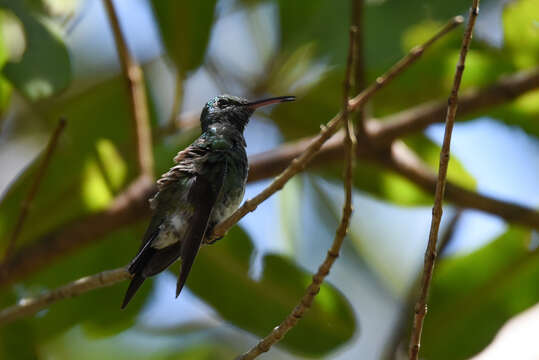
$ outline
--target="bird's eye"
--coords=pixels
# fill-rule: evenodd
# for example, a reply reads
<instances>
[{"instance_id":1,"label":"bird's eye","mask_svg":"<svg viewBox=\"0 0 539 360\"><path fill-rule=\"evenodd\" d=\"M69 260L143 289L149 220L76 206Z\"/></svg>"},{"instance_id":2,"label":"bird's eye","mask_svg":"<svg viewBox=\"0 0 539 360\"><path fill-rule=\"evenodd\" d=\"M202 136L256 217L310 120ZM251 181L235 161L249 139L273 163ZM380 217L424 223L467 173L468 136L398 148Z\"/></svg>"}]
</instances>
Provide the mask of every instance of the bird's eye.
<instances>
[{"instance_id":1,"label":"bird's eye","mask_svg":"<svg viewBox=\"0 0 539 360\"><path fill-rule=\"evenodd\" d=\"M223 108L227 106L228 104L229 106L229 102L228 101L224 99L220 99L219 101L218 99L217 105L219 108Z\"/></svg>"}]
</instances>

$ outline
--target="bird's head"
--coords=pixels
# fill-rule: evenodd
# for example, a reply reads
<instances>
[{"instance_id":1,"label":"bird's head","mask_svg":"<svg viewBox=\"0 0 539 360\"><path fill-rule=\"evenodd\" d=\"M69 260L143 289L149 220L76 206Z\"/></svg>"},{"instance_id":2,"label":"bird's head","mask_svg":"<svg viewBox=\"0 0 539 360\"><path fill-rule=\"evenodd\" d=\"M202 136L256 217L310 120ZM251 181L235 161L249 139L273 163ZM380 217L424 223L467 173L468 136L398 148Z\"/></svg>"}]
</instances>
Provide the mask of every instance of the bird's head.
<instances>
[{"instance_id":1,"label":"bird's head","mask_svg":"<svg viewBox=\"0 0 539 360\"><path fill-rule=\"evenodd\" d=\"M201 114L201 123L202 131L206 131L211 124L218 123L231 125L242 133L250 117L257 108L268 105L295 100L295 96L284 96L265 99L251 102L244 98L228 95L221 95L211 99L205 105Z\"/></svg>"}]
</instances>

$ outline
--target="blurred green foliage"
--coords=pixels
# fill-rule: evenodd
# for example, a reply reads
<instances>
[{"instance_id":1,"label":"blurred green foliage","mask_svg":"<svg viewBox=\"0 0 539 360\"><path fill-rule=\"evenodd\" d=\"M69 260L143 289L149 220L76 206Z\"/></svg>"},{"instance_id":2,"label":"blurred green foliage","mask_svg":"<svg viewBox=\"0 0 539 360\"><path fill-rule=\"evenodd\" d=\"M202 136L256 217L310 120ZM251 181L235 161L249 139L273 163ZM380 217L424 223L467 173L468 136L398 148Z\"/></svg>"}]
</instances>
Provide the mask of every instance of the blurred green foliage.
<instances>
[{"instance_id":1,"label":"blurred green foliage","mask_svg":"<svg viewBox=\"0 0 539 360\"><path fill-rule=\"evenodd\" d=\"M215 308L223 318L242 328L260 336L265 336L270 329L283 320L297 304L311 281L311 276L288 259L277 255L266 255L263 260L263 271L260 281L253 280L249 274L250 263L253 247L248 237L236 227L229 232L226 241L222 241L210 248L203 249L197 258L197 265L192 271L188 284L191 290ZM326 353L350 339L356 330L355 317L349 304L336 289L324 283L312 307L296 327L292 329L282 341L282 345L298 353L312 356Z\"/></svg>"},{"instance_id":2,"label":"blurred green foliage","mask_svg":"<svg viewBox=\"0 0 539 360\"><path fill-rule=\"evenodd\" d=\"M118 74L90 79L74 79L65 25L57 16L67 16L79 1L31 0L0 0L0 115L12 107L13 137L22 137L52 129L61 115L69 120L31 211L17 245L30 245L73 220L103 210L136 176L129 106L124 80ZM529 231L513 228L487 246L468 255L442 260L433 284L432 307L427 318L424 342L425 356L438 359L463 359L484 348L507 319L535 303L539 295L537 287L537 255L526 247ZM297 106L276 107L270 115L286 141L312 135L339 110L348 40L349 2L324 0L242 0L230 12L246 7L271 4L277 11L278 47L257 79L251 79L259 93L298 95ZM120 336L137 322L137 317L150 298L151 280L125 311L118 311L125 287L118 285L61 302L36 315L0 329L0 359L36 359L52 353L58 359L74 358L65 345L70 341L82 347L76 358L217 359L233 356L238 350L221 339L201 345L195 342L176 350L139 353L116 343L93 348L94 341ZM309 274L289 258L279 255L264 255L261 279L255 280L249 275L254 245L241 228L234 228L227 237L212 247L203 247L187 284L191 291L213 308L227 322L257 336L264 336L292 310L310 281ZM425 41L451 17L465 12L470 0L366 1L364 37L367 79L372 81L415 45ZM462 84L464 90L489 85L501 76L539 65L539 3L534 0L518 0L506 5L503 12L504 38L500 48L476 37L470 52ZM215 0L197 1L149 0L168 59L183 81L197 69L203 69L216 18L227 15L224 4ZM457 30L440 41L401 76L374 97L366 111L378 119L429 100L446 98L449 92L463 32ZM141 223L115 232L81 251L61 259L45 270L1 291L0 304L5 307L25 296L37 294L83 276L126 264L137 249L145 224ZM325 285L305 318L283 339L282 346L289 351L309 357L322 357L361 334L353 309L342 293L332 285ZM355 189L394 204L414 206L431 204L433 198L409 181L373 163L359 160L354 179ZM539 91L520 96L515 102L490 109L486 114L538 138ZM22 201L36 172L39 155L4 192L0 206L0 254L5 248ZM192 141L196 131L155 138L156 171L161 174L171 165L174 154ZM438 167L439 147L422 134L412 134L402 140L434 170ZM457 158L451 157L448 179L468 189L476 188L476 181ZM281 215L288 241L296 241L291 230L300 220L300 204L288 199ZM332 181L342 178L342 164L334 162L313 170L317 174ZM153 126L156 134L159 126L155 99L150 99ZM287 187L287 194L302 192L302 186ZM496 1L481 1L485 9Z\"/></svg>"},{"instance_id":3,"label":"blurred green foliage","mask_svg":"<svg viewBox=\"0 0 539 360\"><path fill-rule=\"evenodd\" d=\"M35 16L27 6L22 2L10 0L1 0L0 8L9 9L16 15L23 25L26 41L26 48L20 62L4 64L3 73L10 82L25 96L34 101L43 99L59 92L67 87L71 79L71 63L67 48L62 38L61 30L39 16Z\"/></svg>"},{"instance_id":4,"label":"blurred green foliage","mask_svg":"<svg viewBox=\"0 0 539 360\"><path fill-rule=\"evenodd\" d=\"M530 249L531 231L519 228L510 228L508 231L483 248L463 256L456 256L444 260L436 270L430 299L429 312L425 322L423 345L425 356L438 359L466 359L480 351L492 341L498 329L513 316L536 304L539 297L539 286L537 280L539 276L539 250L535 247Z\"/></svg>"},{"instance_id":5,"label":"blurred green foliage","mask_svg":"<svg viewBox=\"0 0 539 360\"><path fill-rule=\"evenodd\" d=\"M194 70L200 66L204 58L210 35L210 31L214 20L214 16L216 0L196 1L152 0L151 2L160 31L169 56L171 57L182 77L185 77L187 72Z\"/></svg>"}]
</instances>

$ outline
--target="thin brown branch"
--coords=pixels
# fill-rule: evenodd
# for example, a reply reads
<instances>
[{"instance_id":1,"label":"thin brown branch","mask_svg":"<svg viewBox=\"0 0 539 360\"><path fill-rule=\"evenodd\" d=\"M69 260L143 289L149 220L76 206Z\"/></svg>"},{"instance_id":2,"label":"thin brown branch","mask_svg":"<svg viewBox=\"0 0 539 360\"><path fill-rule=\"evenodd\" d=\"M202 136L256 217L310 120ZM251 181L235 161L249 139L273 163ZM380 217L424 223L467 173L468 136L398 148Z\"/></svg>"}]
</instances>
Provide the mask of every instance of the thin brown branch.
<instances>
[{"instance_id":1,"label":"thin brown branch","mask_svg":"<svg viewBox=\"0 0 539 360\"><path fill-rule=\"evenodd\" d=\"M122 71L127 81L128 90L130 105L132 113L137 164L141 175L153 178L154 167L153 160L152 138L149 120L149 115L143 71L129 51L119 23L118 17L113 4L111 0L103 0L110 24L112 28Z\"/></svg>"},{"instance_id":2,"label":"thin brown branch","mask_svg":"<svg viewBox=\"0 0 539 360\"><path fill-rule=\"evenodd\" d=\"M364 23L363 19L364 15L364 0L352 0L352 24L357 30L356 41L354 53L354 94L360 93L364 89L366 85L364 47L363 35L364 33ZM367 139L366 135L365 108L361 107L356 113L354 117L355 118L357 137L364 141Z\"/></svg>"},{"instance_id":3,"label":"thin brown branch","mask_svg":"<svg viewBox=\"0 0 539 360\"><path fill-rule=\"evenodd\" d=\"M450 154L450 146L452 131L456 115L458 93L465 66L466 57L471 41L474 26L479 10L479 0L474 0L469 15L468 23L463 40L459 60L457 66L452 90L448 102L444 137L440 154L440 160L435 195L429 239L425 255L424 268L420 294L414 309L415 312L409 350L409 360L417 360L420 348L420 344L424 320L427 312L427 300L437 255L437 244L439 228L442 216L442 204L444 196L447 172Z\"/></svg>"},{"instance_id":4,"label":"thin brown branch","mask_svg":"<svg viewBox=\"0 0 539 360\"><path fill-rule=\"evenodd\" d=\"M421 273L418 272L418 275L405 296L402 307L399 311L399 317L392 329L392 333L386 346L382 359L388 360L404 358L406 351L406 346L405 344L410 323L412 319L412 311L415 305L416 295L420 288ZM458 208L452 217L445 230L441 238L438 251L442 255L447 246L454 238L455 229L461 218L462 213L462 209Z\"/></svg>"},{"instance_id":5,"label":"thin brown branch","mask_svg":"<svg viewBox=\"0 0 539 360\"><path fill-rule=\"evenodd\" d=\"M173 102L170 116L166 124L160 128L154 134L155 138L158 140L164 136L176 133L181 128L186 127L181 116L180 116L183 103L183 82L184 80L180 73L176 74L175 88ZM199 115L195 118L192 126L194 127L198 125L199 119Z\"/></svg>"},{"instance_id":6,"label":"thin brown branch","mask_svg":"<svg viewBox=\"0 0 539 360\"><path fill-rule=\"evenodd\" d=\"M440 239L438 249L438 253L442 256L454 238L455 233L457 225L460 221L462 217L463 209L457 208L454 214L448 224L446 229Z\"/></svg>"},{"instance_id":7,"label":"thin brown branch","mask_svg":"<svg viewBox=\"0 0 539 360\"><path fill-rule=\"evenodd\" d=\"M225 233L245 215L255 210L259 204L281 189L289 179L304 169L326 141L336 132L342 121L342 111L328 122L327 126L322 126L320 133L316 136L299 156L293 159L289 166L277 176L271 184L255 197L244 202L245 203L227 219L216 226L214 230L213 238L219 238L225 235ZM462 17L458 16L452 19L437 33L423 44L415 47L403 58L393 66L366 89L349 101L347 111L352 112L357 110L363 105L378 91L385 86L399 74L407 68L421 56L427 48L431 46L434 42L462 23Z\"/></svg>"},{"instance_id":8,"label":"thin brown branch","mask_svg":"<svg viewBox=\"0 0 539 360\"><path fill-rule=\"evenodd\" d=\"M275 328L270 333L247 352L238 358L242 360L251 360L268 351L271 347L282 339L290 329L292 329L303 316L310 308L325 278L329 273L333 264L338 257L345 236L347 232L352 212L352 190L354 159L355 152L348 112L348 103L350 88L355 42L355 38L357 34L357 29L353 26L350 31L350 39L345 78L343 82L343 94L342 117L344 124L345 133L344 142L346 167L344 177L345 201L343 207L342 217L334 238L333 242L317 272L313 277L312 281L299 303L287 317Z\"/></svg>"},{"instance_id":9,"label":"thin brown branch","mask_svg":"<svg viewBox=\"0 0 539 360\"><path fill-rule=\"evenodd\" d=\"M459 95L457 116L469 115L484 109L491 108L509 102L530 91L539 88L539 68L523 71L501 78L490 86L480 89L470 89L463 94ZM437 100L428 102L384 118L380 122L372 120L367 123L367 129L372 143L379 147L387 146L394 140L404 135L423 130L429 125L443 120L447 107L447 100Z\"/></svg>"},{"instance_id":10,"label":"thin brown branch","mask_svg":"<svg viewBox=\"0 0 539 360\"><path fill-rule=\"evenodd\" d=\"M20 300L18 304L4 309L0 312L0 326L9 323L21 317L30 316L60 300L75 297L92 290L113 285L119 282L129 279L131 276L125 267L112 270L104 271L94 275L81 278L66 285L33 298L25 299Z\"/></svg>"},{"instance_id":11,"label":"thin brown branch","mask_svg":"<svg viewBox=\"0 0 539 360\"><path fill-rule=\"evenodd\" d=\"M63 118L60 118L59 122L51 136L45 150L43 159L33 179L33 181L29 191L21 206L20 212L15 226L8 243L4 257L4 261L10 256L14 249L18 238L22 230L25 221L32 204L34 198L38 191L45 174L58 143L59 138L65 127L67 121Z\"/></svg>"}]
</instances>

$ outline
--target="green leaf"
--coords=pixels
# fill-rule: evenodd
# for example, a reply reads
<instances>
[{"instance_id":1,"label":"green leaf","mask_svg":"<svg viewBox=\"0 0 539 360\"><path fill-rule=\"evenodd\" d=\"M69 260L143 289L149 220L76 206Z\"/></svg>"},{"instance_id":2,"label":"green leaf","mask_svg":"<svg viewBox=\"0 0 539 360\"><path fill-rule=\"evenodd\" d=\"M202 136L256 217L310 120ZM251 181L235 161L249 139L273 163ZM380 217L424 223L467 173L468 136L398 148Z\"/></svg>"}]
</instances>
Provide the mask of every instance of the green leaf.
<instances>
[{"instance_id":1,"label":"green leaf","mask_svg":"<svg viewBox=\"0 0 539 360\"><path fill-rule=\"evenodd\" d=\"M449 2L441 0L419 0L399 1L388 1L373 1L365 2L363 18L364 22L364 28L362 32L365 42L364 56L369 69L383 69L389 66L404 54L400 41L403 34L406 29L427 19L437 22L446 22L452 17L466 12L470 5L468 0L458 0ZM317 50L318 58L326 59L331 64L338 64L343 65L346 58L348 43L348 33L352 8L348 1L314 0L276 0L279 7L281 30L281 42L283 50L287 51L309 43L314 44ZM481 5L485 7L494 1L486 1Z\"/></svg>"},{"instance_id":2,"label":"green leaf","mask_svg":"<svg viewBox=\"0 0 539 360\"><path fill-rule=\"evenodd\" d=\"M187 2L183 1L169 0L152 0L151 2L164 44L170 56L175 63L182 77L185 78L186 73L195 69L200 66L204 59L209 40L210 32L214 19L216 0L192 1Z\"/></svg>"},{"instance_id":3,"label":"green leaf","mask_svg":"<svg viewBox=\"0 0 539 360\"><path fill-rule=\"evenodd\" d=\"M298 104L291 106L276 106L272 111L271 118L278 126L286 140L296 139L311 134L317 134L320 129L320 124L325 124L339 111L342 101L342 84L343 72L339 69L335 69L322 75L319 81L308 87L298 89L295 94L298 98Z\"/></svg>"},{"instance_id":4,"label":"green leaf","mask_svg":"<svg viewBox=\"0 0 539 360\"><path fill-rule=\"evenodd\" d=\"M372 100L375 117L382 117L424 102L439 99L445 101L449 95L452 87L455 70L459 55L462 38L462 32L457 29L436 42L423 56L392 81L391 85L376 93ZM466 62L466 66L461 85L461 92L467 89L487 86L494 82L502 75L514 72L515 68L503 50L495 48L475 40L468 54ZM431 20L416 23L405 30L401 39L403 52L407 52L413 47L422 43L436 33L443 26L443 22L435 22ZM368 72L371 79L387 69L381 68L378 73Z\"/></svg>"},{"instance_id":5,"label":"green leaf","mask_svg":"<svg viewBox=\"0 0 539 360\"><path fill-rule=\"evenodd\" d=\"M422 351L425 358L442 359L466 359L482 350L494 337L499 328L513 316L535 304L539 296L539 288L537 281L539 277L539 250L529 250L530 231L514 227L484 247L470 254L449 258L441 262L435 271L429 304L429 311L423 333Z\"/></svg>"},{"instance_id":6,"label":"green leaf","mask_svg":"<svg viewBox=\"0 0 539 360\"><path fill-rule=\"evenodd\" d=\"M519 68L527 68L536 67L539 62L539 26L538 22L539 4L536 0L519 0L507 4L504 9L503 18L505 35L504 40L504 50L509 53L515 65Z\"/></svg>"},{"instance_id":7,"label":"green leaf","mask_svg":"<svg viewBox=\"0 0 539 360\"><path fill-rule=\"evenodd\" d=\"M16 1L0 0L0 7L8 8L19 18L24 27L27 47L20 61L7 63L4 67L3 74L23 94L32 101L40 100L55 94L66 88L71 80L71 65L68 51L57 29L49 22L45 18L34 15L23 3Z\"/></svg>"},{"instance_id":8,"label":"green leaf","mask_svg":"<svg viewBox=\"0 0 539 360\"><path fill-rule=\"evenodd\" d=\"M87 336L77 327L63 335L39 347L41 357L59 360L70 360L74 359L81 360L109 359L120 360L208 360L231 359L240 352L231 345L224 340L208 338L201 339L190 339L180 338L176 335L156 338L147 335L143 336L137 333L131 332L125 336L97 340Z\"/></svg>"},{"instance_id":9,"label":"green leaf","mask_svg":"<svg viewBox=\"0 0 539 360\"><path fill-rule=\"evenodd\" d=\"M253 280L249 275L249 264L253 249L252 245L247 235L236 226L225 238L213 246L203 248L200 252L187 284L192 291L216 309L221 316L235 325L260 336L265 336L289 314L298 303L311 280L311 276L288 259L277 255L266 255L263 260L263 273L260 280ZM354 314L348 302L332 285L324 284L312 307L280 343L289 350L310 356L319 356L335 349L350 339L356 330L356 322Z\"/></svg>"},{"instance_id":10,"label":"green leaf","mask_svg":"<svg viewBox=\"0 0 539 360\"><path fill-rule=\"evenodd\" d=\"M295 1L281 0L277 0L279 10L281 29L281 43L284 51L291 50L306 44L314 44L318 58L327 57L330 63L343 63L346 56L348 44L349 12L349 2L345 1L311 0L299 0Z\"/></svg>"}]
</instances>

